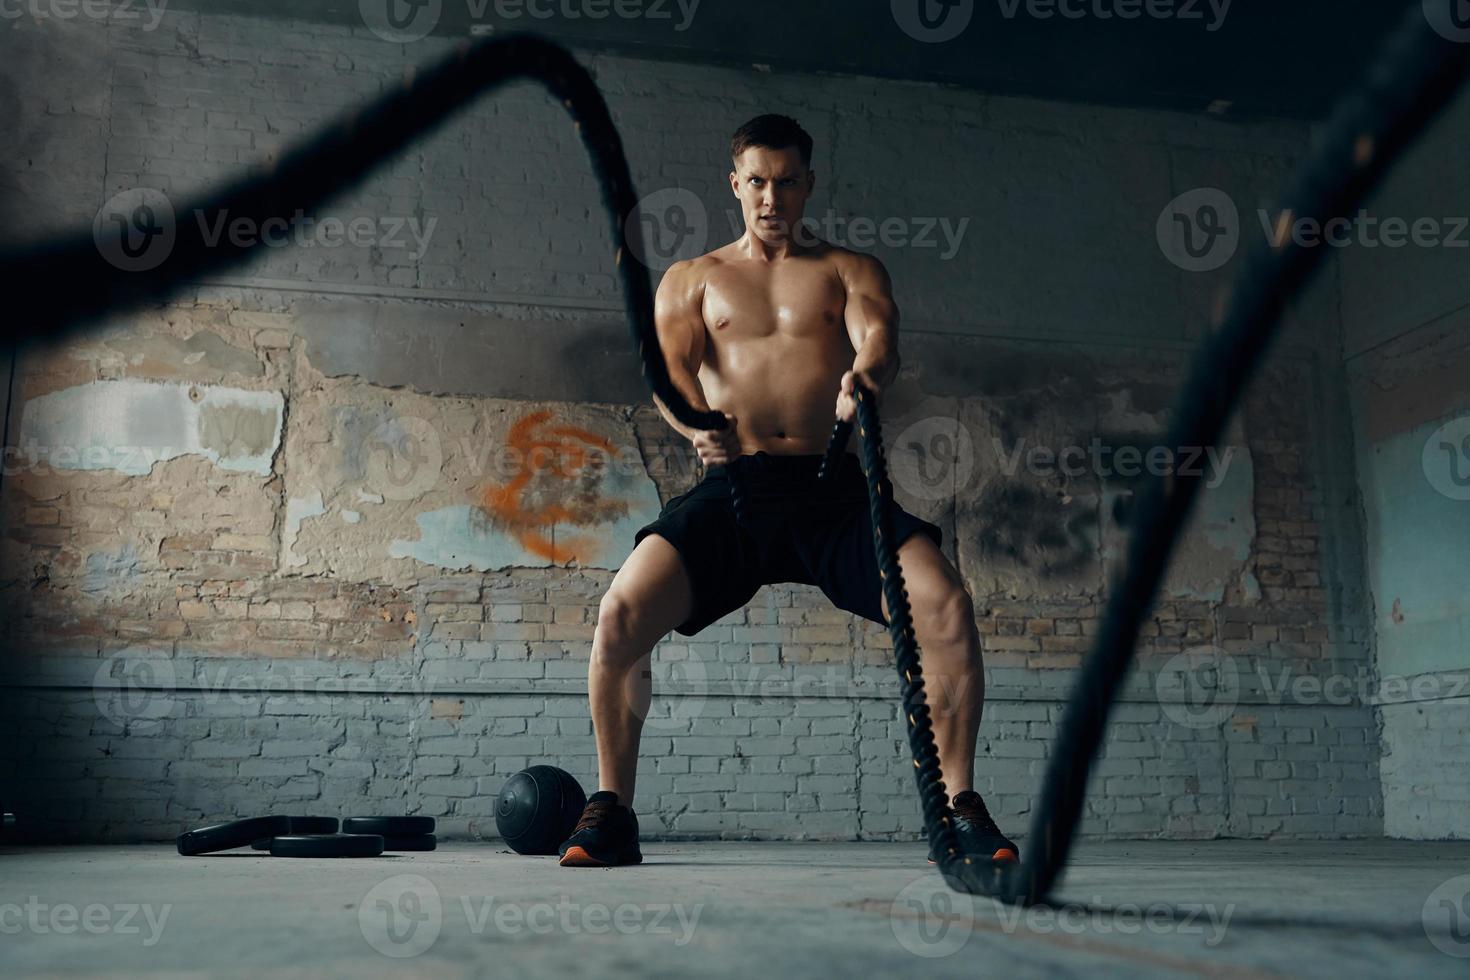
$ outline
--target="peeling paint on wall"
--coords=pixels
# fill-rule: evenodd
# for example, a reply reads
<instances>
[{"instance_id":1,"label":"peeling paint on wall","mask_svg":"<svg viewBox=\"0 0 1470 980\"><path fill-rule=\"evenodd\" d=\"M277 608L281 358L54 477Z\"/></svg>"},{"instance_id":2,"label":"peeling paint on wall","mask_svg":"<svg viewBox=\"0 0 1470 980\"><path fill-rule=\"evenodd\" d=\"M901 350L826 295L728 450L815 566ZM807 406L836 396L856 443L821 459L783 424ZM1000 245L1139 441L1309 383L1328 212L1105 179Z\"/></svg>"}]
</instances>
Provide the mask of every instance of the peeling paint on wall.
<instances>
[{"instance_id":1,"label":"peeling paint on wall","mask_svg":"<svg viewBox=\"0 0 1470 980\"><path fill-rule=\"evenodd\" d=\"M25 461L70 470L114 470L132 476L148 475L155 463L190 454L202 455L224 469L270 475L274 453L281 440L285 402L280 392L127 380L93 382L31 398L23 407L18 450Z\"/></svg>"},{"instance_id":2,"label":"peeling paint on wall","mask_svg":"<svg viewBox=\"0 0 1470 980\"><path fill-rule=\"evenodd\" d=\"M445 569L486 571L511 567L543 567L551 564L547 556L529 553L511 537L489 525L478 510L468 505L458 505L416 515L420 536L417 540L396 539L388 545L388 555L394 558L410 558Z\"/></svg>"},{"instance_id":3,"label":"peeling paint on wall","mask_svg":"<svg viewBox=\"0 0 1470 980\"><path fill-rule=\"evenodd\" d=\"M487 519L514 535L524 549L558 564L594 561L603 544L596 535L557 537L558 526L586 528L612 524L629 513L629 501L617 495L605 496L604 485L617 455L617 447L607 438L581 427L553 423L552 411L541 411L518 420L509 433L509 443L520 459L519 470L507 484L488 488L482 500ZM545 454L544 466L537 454Z\"/></svg>"},{"instance_id":4,"label":"peeling paint on wall","mask_svg":"<svg viewBox=\"0 0 1470 980\"><path fill-rule=\"evenodd\" d=\"M306 497L288 499L286 521L282 541L282 552L283 564L287 567L299 567L307 564L308 558L294 553L293 548L301 529L302 523L309 518L325 514L326 510L320 490L316 490Z\"/></svg>"},{"instance_id":5,"label":"peeling paint on wall","mask_svg":"<svg viewBox=\"0 0 1470 980\"><path fill-rule=\"evenodd\" d=\"M1431 671L1463 669L1470 665L1470 602L1464 590L1465 557L1470 546L1470 503L1437 490L1425 463L1425 446L1439 427L1439 420L1431 420L1412 430L1379 441L1359 457L1367 516L1368 573L1375 604L1378 664L1385 674L1412 675Z\"/></svg>"},{"instance_id":6,"label":"peeling paint on wall","mask_svg":"<svg viewBox=\"0 0 1470 980\"><path fill-rule=\"evenodd\" d=\"M452 570L566 565L618 568L631 550L636 529L657 518L661 498L644 462L628 411L609 407L441 397L326 379L295 397L284 469L288 499L297 502L288 529L292 548L284 563L300 573L334 575L353 581L411 582L425 574L425 565ZM333 517L331 521L310 521L319 508Z\"/></svg>"},{"instance_id":7,"label":"peeling paint on wall","mask_svg":"<svg viewBox=\"0 0 1470 980\"><path fill-rule=\"evenodd\" d=\"M139 573L139 555L133 543L128 541L117 552L96 552L86 555L86 571L81 587L84 592L101 593L116 588L119 584L135 579Z\"/></svg>"},{"instance_id":8,"label":"peeling paint on wall","mask_svg":"<svg viewBox=\"0 0 1470 980\"><path fill-rule=\"evenodd\" d=\"M157 333L138 336L133 317L119 320L116 334L100 333L94 342L78 341L73 350L73 356L94 362L111 373L156 379L177 378L195 382L219 382L230 376L256 378L264 376L265 366L255 351L232 345L217 334L207 330L200 330L185 338L166 333Z\"/></svg>"},{"instance_id":9,"label":"peeling paint on wall","mask_svg":"<svg viewBox=\"0 0 1470 980\"><path fill-rule=\"evenodd\" d=\"M1464 591L1465 556L1470 550L1470 502L1466 498L1470 463L1470 387L1465 380L1470 374L1469 322L1461 314L1415 330L1349 361L1348 370L1353 406L1358 481L1363 495L1368 582L1374 611L1377 665L1383 675L1409 675L1470 667L1470 603Z\"/></svg>"},{"instance_id":10,"label":"peeling paint on wall","mask_svg":"<svg viewBox=\"0 0 1470 980\"><path fill-rule=\"evenodd\" d=\"M631 550L635 531L657 517L660 500L639 459L633 474L612 440L587 428L559 421L550 409L524 415L511 426L506 443L519 465L509 480L485 487L476 506L454 506L416 515L421 534L417 541L397 540L390 545L390 556L412 558L449 569L473 568L482 571L516 566L575 565L616 569Z\"/></svg>"}]
</instances>

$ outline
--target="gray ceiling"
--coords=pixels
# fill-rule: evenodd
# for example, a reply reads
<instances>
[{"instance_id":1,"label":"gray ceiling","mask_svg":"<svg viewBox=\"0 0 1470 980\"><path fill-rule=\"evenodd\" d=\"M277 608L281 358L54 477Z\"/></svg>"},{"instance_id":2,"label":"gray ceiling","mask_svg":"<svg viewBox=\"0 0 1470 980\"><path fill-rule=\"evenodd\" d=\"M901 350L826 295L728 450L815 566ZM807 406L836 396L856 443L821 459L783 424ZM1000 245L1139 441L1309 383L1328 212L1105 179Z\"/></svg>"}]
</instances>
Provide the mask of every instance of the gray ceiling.
<instances>
[{"instance_id":1,"label":"gray ceiling","mask_svg":"<svg viewBox=\"0 0 1470 980\"><path fill-rule=\"evenodd\" d=\"M530 29L590 49L702 63L863 74L949 83L988 92L1039 96L1085 102L1200 111L1217 102L1230 102L1229 116L1318 118L1326 114L1337 93L1363 70L1367 57L1388 28L1417 0L499 0L415 0L442 4L434 35L469 36L473 25L493 26L496 33ZM381 5L391 0L171 0L170 8L215 11L277 19L301 18L362 25L360 3ZM943 3L954 4L948 25L968 24L955 40L924 43L897 26L900 19L916 26L921 3L933 22ZM626 5L660 16L545 19L497 16L497 10L597 10ZM1174 10L1181 16L1102 19L1095 14L1095 10ZM1064 8L1087 16L1039 18L1026 11ZM684 9L695 7L683 31Z\"/></svg>"}]
</instances>

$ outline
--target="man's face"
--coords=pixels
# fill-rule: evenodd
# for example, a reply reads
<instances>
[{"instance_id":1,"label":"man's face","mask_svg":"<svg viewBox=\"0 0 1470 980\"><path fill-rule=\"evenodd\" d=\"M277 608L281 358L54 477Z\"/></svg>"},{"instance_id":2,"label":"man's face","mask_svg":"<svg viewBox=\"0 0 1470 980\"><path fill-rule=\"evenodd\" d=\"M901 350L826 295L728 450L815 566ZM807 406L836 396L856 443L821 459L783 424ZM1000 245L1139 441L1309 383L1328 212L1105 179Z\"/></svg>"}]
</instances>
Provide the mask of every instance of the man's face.
<instances>
[{"instance_id":1,"label":"man's face","mask_svg":"<svg viewBox=\"0 0 1470 980\"><path fill-rule=\"evenodd\" d=\"M749 147L735 162L735 168L730 177L735 196L740 200L746 227L767 244L783 244L795 234L814 185L814 174L802 163L799 151L794 147L779 149Z\"/></svg>"}]
</instances>

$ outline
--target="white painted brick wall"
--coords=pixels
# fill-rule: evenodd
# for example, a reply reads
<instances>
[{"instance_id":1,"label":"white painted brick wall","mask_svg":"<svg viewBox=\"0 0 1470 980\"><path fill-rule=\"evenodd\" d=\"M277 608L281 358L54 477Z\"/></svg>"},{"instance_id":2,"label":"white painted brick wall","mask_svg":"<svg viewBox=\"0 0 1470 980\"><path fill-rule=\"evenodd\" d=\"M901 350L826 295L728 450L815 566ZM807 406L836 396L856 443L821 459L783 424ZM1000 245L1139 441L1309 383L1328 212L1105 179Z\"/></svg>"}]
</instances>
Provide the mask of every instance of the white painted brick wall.
<instances>
[{"instance_id":1,"label":"white painted brick wall","mask_svg":"<svg viewBox=\"0 0 1470 980\"><path fill-rule=\"evenodd\" d=\"M428 720L425 700L406 696L341 700L292 698L290 715L264 697L241 706L198 692L169 695L167 716L123 728L101 716L91 694L33 691L12 696L7 705L28 739L8 741L0 755L3 771L35 773L26 783L27 801L45 807L48 832L63 838L128 840L171 836L184 823L292 809L345 816L382 810L436 815L446 836L495 836L492 807L500 785L514 771L549 759L569 770L588 790L595 787L595 752L582 696L462 695L462 717ZM893 698L710 697L693 720L645 736L637 806L646 833L665 837L913 839L921 829L903 725ZM1170 723L1154 704L1121 703L1093 779L1083 830L1091 835L1196 838L1223 836L1362 837L1381 820L1373 758L1371 711L1280 706L1258 711L1255 727L1204 732ZM979 748L980 788L1005 826L1023 832L1062 707L1052 701L992 701Z\"/></svg>"},{"instance_id":2,"label":"white painted brick wall","mask_svg":"<svg viewBox=\"0 0 1470 980\"><path fill-rule=\"evenodd\" d=\"M1377 709L1382 725L1381 779L1384 793L1385 833L1392 837L1412 839L1464 839L1470 835L1465 814L1470 799L1470 696L1452 696L1431 700L1417 700L1382 705ZM1437 676L1437 689L1446 692L1467 690L1467 675L1461 671Z\"/></svg>"}]
</instances>

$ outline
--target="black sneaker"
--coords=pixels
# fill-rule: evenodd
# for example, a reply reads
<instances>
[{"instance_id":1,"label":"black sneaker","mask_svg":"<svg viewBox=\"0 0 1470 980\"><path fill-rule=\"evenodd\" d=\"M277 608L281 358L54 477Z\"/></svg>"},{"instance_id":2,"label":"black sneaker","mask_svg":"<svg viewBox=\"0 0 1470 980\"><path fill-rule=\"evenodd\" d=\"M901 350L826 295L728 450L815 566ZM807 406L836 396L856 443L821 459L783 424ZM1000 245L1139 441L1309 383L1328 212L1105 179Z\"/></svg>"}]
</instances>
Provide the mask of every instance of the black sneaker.
<instances>
[{"instance_id":1,"label":"black sneaker","mask_svg":"<svg viewBox=\"0 0 1470 980\"><path fill-rule=\"evenodd\" d=\"M582 816L570 837L560 845L560 865L564 867L600 867L641 863L642 857L638 842L638 826L635 814L630 808L620 805L616 794L609 791L598 791L589 798Z\"/></svg>"},{"instance_id":2,"label":"black sneaker","mask_svg":"<svg viewBox=\"0 0 1470 980\"><path fill-rule=\"evenodd\" d=\"M970 856L999 861L1019 861L1019 847L1003 835L990 815L980 795L971 789L957 794L952 801L953 824L963 853ZM929 863L937 863L935 854L931 848Z\"/></svg>"}]
</instances>

